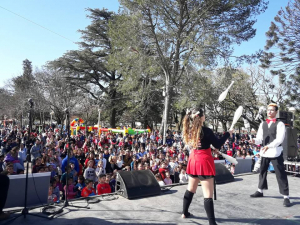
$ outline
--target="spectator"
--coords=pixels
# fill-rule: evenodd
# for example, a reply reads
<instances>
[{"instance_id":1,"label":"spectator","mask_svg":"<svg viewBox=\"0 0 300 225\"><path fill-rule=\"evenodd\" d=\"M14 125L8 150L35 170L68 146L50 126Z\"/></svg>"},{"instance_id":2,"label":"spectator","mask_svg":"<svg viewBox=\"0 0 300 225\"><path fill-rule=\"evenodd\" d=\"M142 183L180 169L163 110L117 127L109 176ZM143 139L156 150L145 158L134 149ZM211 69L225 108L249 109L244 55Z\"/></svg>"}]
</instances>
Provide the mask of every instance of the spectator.
<instances>
[{"instance_id":1,"label":"spectator","mask_svg":"<svg viewBox=\"0 0 300 225\"><path fill-rule=\"evenodd\" d=\"M81 193L82 198L83 197L87 197L96 195L96 192L94 188L93 187L93 182L95 181L90 180L86 180L85 183L86 183L86 187L84 187Z\"/></svg>"},{"instance_id":2,"label":"spectator","mask_svg":"<svg viewBox=\"0 0 300 225\"><path fill-rule=\"evenodd\" d=\"M93 169L94 161L92 160L91 159L88 163L88 168L85 169L83 177L87 180L96 181L96 173L94 167Z\"/></svg>"},{"instance_id":3,"label":"spectator","mask_svg":"<svg viewBox=\"0 0 300 225\"><path fill-rule=\"evenodd\" d=\"M184 183L188 182L188 175L186 174L186 170L185 169L181 169L180 176L179 174L180 183Z\"/></svg>"},{"instance_id":4,"label":"spectator","mask_svg":"<svg viewBox=\"0 0 300 225\"><path fill-rule=\"evenodd\" d=\"M74 164L75 165L75 169L78 174L79 171L79 165L78 161L75 157L72 151L70 151L70 157L69 162ZM63 174L64 172L68 162L68 155L63 159L62 163L62 167L61 168Z\"/></svg>"},{"instance_id":5,"label":"spectator","mask_svg":"<svg viewBox=\"0 0 300 225\"><path fill-rule=\"evenodd\" d=\"M155 176L156 180L157 180L159 185L161 186L159 187L165 186L164 180L163 182L161 175L159 174L161 173L157 173Z\"/></svg>"},{"instance_id":6,"label":"spectator","mask_svg":"<svg viewBox=\"0 0 300 225\"><path fill-rule=\"evenodd\" d=\"M162 178L163 181L166 177L165 173L168 172L167 166L165 161L164 161L161 163L161 167L159 168L159 172Z\"/></svg>"},{"instance_id":7,"label":"spectator","mask_svg":"<svg viewBox=\"0 0 300 225\"><path fill-rule=\"evenodd\" d=\"M41 150L42 148L41 143L39 139L36 139L35 143L32 147L30 151L31 157L31 161L34 166L35 164L36 158L41 157Z\"/></svg>"},{"instance_id":8,"label":"spectator","mask_svg":"<svg viewBox=\"0 0 300 225\"><path fill-rule=\"evenodd\" d=\"M75 184L75 189L77 192L77 196L76 194L77 199L79 197L81 197L81 193L82 191L85 186L85 181L83 176L81 175L79 176L78 177L78 181L76 185Z\"/></svg>"},{"instance_id":9,"label":"spectator","mask_svg":"<svg viewBox=\"0 0 300 225\"><path fill-rule=\"evenodd\" d=\"M167 170L167 172L165 172L166 178L165 177L164 182L167 186L168 185L172 184L172 181L170 177L170 174Z\"/></svg>"},{"instance_id":10,"label":"spectator","mask_svg":"<svg viewBox=\"0 0 300 225\"><path fill-rule=\"evenodd\" d=\"M99 195L109 193L111 193L111 188L109 184L109 183L104 182L106 181L106 175L104 174L100 174L98 181L97 190L97 194Z\"/></svg>"}]
</instances>

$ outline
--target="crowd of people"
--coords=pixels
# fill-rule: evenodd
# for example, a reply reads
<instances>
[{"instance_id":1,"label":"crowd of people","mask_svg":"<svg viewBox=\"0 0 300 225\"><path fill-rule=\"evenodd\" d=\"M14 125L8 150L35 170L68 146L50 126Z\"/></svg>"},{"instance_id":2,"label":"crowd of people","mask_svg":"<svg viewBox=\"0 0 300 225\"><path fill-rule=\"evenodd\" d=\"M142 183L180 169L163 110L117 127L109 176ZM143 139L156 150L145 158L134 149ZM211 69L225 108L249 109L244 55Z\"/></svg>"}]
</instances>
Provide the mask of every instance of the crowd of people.
<instances>
[{"instance_id":1,"label":"crowd of people","mask_svg":"<svg viewBox=\"0 0 300 225\"><path fill-rule=\"evenodd\" d=\"M17 126L7 126L1 128L0 172L8 175L23 174L25 170L24 166L24 162L30 162L30 168L32 173L37 173L50 172L51 174L49 193L49 202L55 202L66 198L70 199L114 192L116 188L116 175L118 170L124 170L128 171L137 170L151 170L158 182L161 186L180 182L184 183L188 181L189 177L186 172L186 168L189 156L189 147L183 143L181 132L176 132L168 131L165 144L163 144L163 136L159 134L158 129L148 133L133 135L114 134L109 132L99 135L92 133L86 135L80 132L76 135L72 135L69 142L66 132L62 132L58 129L54 127L46 127L40 132L34 130L30 135L28 128L21 129ZM255 163L255 158L259 157L259 147L252 148L249 144L249 136L237 134L227 140L220 150L222 152L235 157L252 157ZM234 165L227 163L228 168L234 174ZM214 159L220 159L220 155L214 155ZM26 157L27 152L30 152L30 157ZM70 146L69 156L68 152Z\"/></svg>"}]
</instances>

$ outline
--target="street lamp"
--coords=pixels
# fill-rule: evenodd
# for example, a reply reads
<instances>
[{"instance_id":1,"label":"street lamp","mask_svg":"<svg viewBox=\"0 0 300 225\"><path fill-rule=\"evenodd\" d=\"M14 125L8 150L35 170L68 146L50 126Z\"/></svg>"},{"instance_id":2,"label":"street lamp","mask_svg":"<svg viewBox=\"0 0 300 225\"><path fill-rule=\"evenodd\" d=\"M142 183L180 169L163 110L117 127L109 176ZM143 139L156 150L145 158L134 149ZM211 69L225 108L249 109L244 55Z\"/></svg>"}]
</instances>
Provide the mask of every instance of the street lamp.
<instances>
[{"instance_id":1,"label":"street lamp","mask_svg":"<svg viewBox=\"0 0 300 225\"><path fill-rule=\"evenodd\" d=\"M101 111L102 111L99 106L98 111L98 134L99 136L100 129L100 125Z\"/></svg>"}]
</instances>

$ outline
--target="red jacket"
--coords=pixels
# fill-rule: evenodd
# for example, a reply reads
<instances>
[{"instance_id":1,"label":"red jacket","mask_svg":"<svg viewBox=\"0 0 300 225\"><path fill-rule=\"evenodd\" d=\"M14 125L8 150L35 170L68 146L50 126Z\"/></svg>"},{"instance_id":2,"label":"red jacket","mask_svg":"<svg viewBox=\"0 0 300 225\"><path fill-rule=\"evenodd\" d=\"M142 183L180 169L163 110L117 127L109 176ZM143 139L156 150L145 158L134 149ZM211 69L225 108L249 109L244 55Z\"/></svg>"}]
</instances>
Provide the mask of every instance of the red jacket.
<instances>
[{"instance_id":1,"label":"red jacket","mask_svg":"<svg viewBox=\"0 0 300 225\"><path fill-rule=\"evenodd\" d=\"M159 168L159 173L160 173L162 177L162 181L163 180L166 178L165 173L166 172L168 172L168 169L164 168Z\"/></svg>"},{"instance_id":2,"label":"red jacket","mask_svg":"<svg viewBox=\"0 0 300 225\"><path fill-rule=\"evenodd\" d=\"M111 188L109 184L108 183L104 183L104 184L99 183L97 186L97 189L98 195L109 193L111 193Z\"/></svg>"},{"instance_id":3,"label":"red jacket","mask_svg":"<svg viewBox=\"0 0 300 225\"><path fill-rule=\"evenodd\" d=\"M84 187L81 193L82 198L83 197L87 197L91 194L94 193L95 196L96 192L94 188L90 188L92 189L90 190L86 187Z\"/></svg>"}]
</instances>

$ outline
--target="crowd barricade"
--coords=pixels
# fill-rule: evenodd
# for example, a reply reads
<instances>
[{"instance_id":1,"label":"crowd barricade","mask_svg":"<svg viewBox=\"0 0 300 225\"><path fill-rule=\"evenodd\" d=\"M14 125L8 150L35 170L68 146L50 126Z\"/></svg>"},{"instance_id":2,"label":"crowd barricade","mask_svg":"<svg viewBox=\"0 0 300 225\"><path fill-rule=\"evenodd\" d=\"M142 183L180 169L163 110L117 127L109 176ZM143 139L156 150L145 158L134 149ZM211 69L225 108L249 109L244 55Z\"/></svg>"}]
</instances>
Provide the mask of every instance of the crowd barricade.
<instances>
[{"instance_id":1,"label":"crowd barricade","mask_svg":"<svg viewBox=\"0 0 300 225\"><path fill-rule=\"evenodd\" d=\"M242 158L244 157L238 157L236 158L238 162L238 163L239 164L235 165L235 168L234 173L235 175L245 173L249 173L251 172L252 164L252 158L250 157Z\"/></svg>"}]
</instances>

